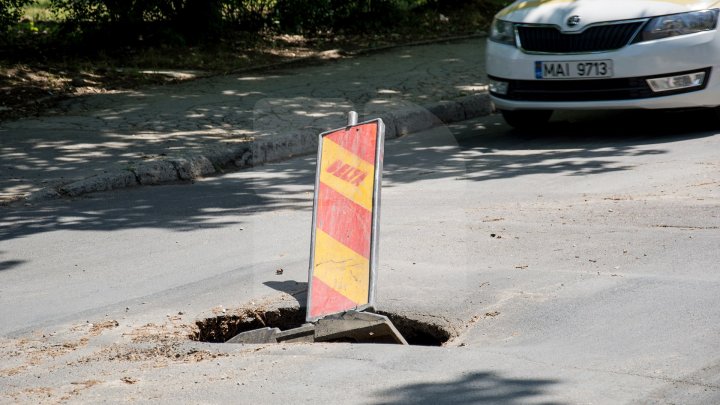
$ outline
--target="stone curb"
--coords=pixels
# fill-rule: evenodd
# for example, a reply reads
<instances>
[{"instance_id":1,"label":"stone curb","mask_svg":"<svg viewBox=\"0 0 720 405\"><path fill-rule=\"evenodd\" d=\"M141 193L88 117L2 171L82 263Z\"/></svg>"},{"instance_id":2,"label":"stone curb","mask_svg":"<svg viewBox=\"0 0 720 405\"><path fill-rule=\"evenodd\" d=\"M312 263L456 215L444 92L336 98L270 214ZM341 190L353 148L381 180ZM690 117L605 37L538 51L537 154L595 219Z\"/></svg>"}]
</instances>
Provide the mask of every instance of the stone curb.
<instances>
[{"instance_id":1,"label":"stone curb","mask_svg":"<svg viewBox=\"0 0 720 405\"><path fill-rule=\"evenodd\" d=\"M283 160L296 156L311 154L317 151L317 137L322 130L318 129L316 133L309 131L301 133L288 133L242 143L215 145L198 154L169 157L154 161L142 162L125 169L110 170L105 173L67 184L54 189L44 189L31 194L25 198L25 202L36 202L64 197L76 197L86 194L144 185L155 185L186 181L222 173L226 171L246 168ZM492 105L488 93L481 93L450 101L442 101L423 107L410 107L379 114L386 126L386 139L393 139L441 125L489 115L492 111Z\"/></svg>"}]
</instances>

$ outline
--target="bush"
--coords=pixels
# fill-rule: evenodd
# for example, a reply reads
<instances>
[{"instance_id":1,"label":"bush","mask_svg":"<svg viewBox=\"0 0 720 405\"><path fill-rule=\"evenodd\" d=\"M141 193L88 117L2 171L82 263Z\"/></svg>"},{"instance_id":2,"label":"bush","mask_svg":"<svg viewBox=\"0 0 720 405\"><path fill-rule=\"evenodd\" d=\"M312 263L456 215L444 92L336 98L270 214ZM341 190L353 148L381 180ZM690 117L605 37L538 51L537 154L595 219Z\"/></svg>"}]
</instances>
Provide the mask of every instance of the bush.
<instances>
[{"instance_id":1,"label":"bush","mask_svg":"<svg viewBox=\"0 0 720 405\"><path fill-rule=\"evenodd\" d=\"M238 28L244 31L249 31L256 32L273 26L273 19L277 1L275 0L224 0L222 5L223 9L222 15L230 27L234 28Z\"/></svg>"},{"instance_id":2,"label":"bush","mask_svg":"<svg viewBox=\"0 0 720 405\"><path fill-rule=\"evenodd\" d=\"M440 32L447 27L437 23L437 13L449 15L456 24L472 29L486 24L489 16L511 1L505 0L241 0L48 0L59 21L39 22L41 36L31 32L35 27L26 27L17 22L24 8L34 0L0 0L0 41L5 53L26 48L29 43L48 49L45 45L51 43L70 52L75 49L82 53L86 50L119 50L137 46L190 45L210 39L214 40L226 33L239 30L255 33L263 31L308 34L350 34L394 31L401 26Z\"/></svg>"},{"instance_id":3,"label":"bush","mask_svg":"<svg viewBox=\"0 0 720 405\"><path fill-rule=\"evenodd\" d=\"M108 35L118 35L132 37L142 33L147 26L164 27L169 25L191 37L198 37L215 34L222 29L223 0L60 0L51 0L54 9L66 15L66 24L75 27L86 27L89 22L105 30Z\"/></svg>"},{"instance_id":4,"label":"bush","mask_svg":"<svg viewBox=\"0 0 720 405\"><path fill-rule=\"evenodd\" d=\"M23 8L29 4L33 0L0 0L0 34L4 34L0 38L4 37L11 27L18 23L23 11Z\"/></svg>"},{"instance_id":5,"label":"bush","mask_svg":"<svg viewBox=\"0 0 720 405\"><path fill-rule=\"evenodd\" d=\"M280 30L285 32L304 33L313 33L325 31L367 31L380 29L384 27L391 27L402 21L407 15L407 11L425 3L425 0L360 0L352 1L330 0L278 0L275 11Z\"/></svg>"}]
</instances>

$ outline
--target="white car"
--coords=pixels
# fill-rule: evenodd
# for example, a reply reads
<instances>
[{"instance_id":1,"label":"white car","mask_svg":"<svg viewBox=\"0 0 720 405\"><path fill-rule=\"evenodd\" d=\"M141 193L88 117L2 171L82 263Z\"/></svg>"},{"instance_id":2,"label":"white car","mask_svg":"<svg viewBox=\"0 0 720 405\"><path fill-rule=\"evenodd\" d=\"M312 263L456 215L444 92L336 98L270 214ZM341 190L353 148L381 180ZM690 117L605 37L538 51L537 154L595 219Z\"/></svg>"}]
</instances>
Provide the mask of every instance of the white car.
<instances>
[{"instance_id":1,"label":"white car","mask_svg":"<svg viewBox=\"0 0 720 405\"><path fill-rule=\"evenodd\" d=\"M649 109L715 107L720 105L720 37L717 31L720 0L528 0L514 2L496 15L488 38L486 68L490 81L490 94L496 108L510 125L519 128L528 128L546 123L554 110L621 109Z\"/></svg>"}]
</instances>

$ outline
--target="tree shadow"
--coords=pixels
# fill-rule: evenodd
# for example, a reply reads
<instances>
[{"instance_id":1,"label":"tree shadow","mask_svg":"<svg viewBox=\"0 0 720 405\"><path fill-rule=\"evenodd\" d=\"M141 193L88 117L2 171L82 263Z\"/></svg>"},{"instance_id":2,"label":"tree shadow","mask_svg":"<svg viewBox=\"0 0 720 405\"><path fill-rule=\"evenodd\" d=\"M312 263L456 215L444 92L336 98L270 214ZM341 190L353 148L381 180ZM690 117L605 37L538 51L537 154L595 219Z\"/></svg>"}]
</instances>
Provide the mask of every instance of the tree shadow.
<instances>
[{"instance_id":1,"label":"tree shadow","mask_svg":"<svg viewBox=\"0 0 720 405\"><path fill-rule=\"evenodd\" d=\"M384 399L375 401L375 403L393 405L426 403L431 404L503 404L507 405L533 403L548 404L561 404L555 401L535 402L534 398L541 397L549 387L560 382L556 380L536 379L519 379L507 378L493 372L474 372L450 382L424 383L411 384L381 391L374 395Z\"/></svg>"},{"instance_id":2,"label":"tree shadow","mask_svg":"<svg viewBox=\"0 0 720 405\"><path fill-rule=\"evenodd\" d=\"M218 228L244 224L247 217L260 212L286 210L311 212L315 170L313 156L292 162L283 162L269 167L279 179L264 177L250 178L246 177L210 178L191 187L187 184L180 184L126 189L116 192L97 193L80 199L55 201L36 206L2 208L3 215L0 219L0 241L23 237L28 235L61 230L86 231L114 231L127 229L148 228L171 229L180 232L190 232L201 229Z\"/></svg>"},{"instance_id":3,"label":"tree shadow","mask_svg":"<svg viewBox=\"0 0 720 405\"><path fill-rule=\"evenodd\" d=\"M624 112L565 118L561 117L542 131L528 132L511 131L497 116L453 125L448 128L412 135L386 143L383 187L388 188L429 179L460 179L472 181L507 179L540 174L557 174L569 176L587 176L630 170L649 156L667 154L669 149L663 145L683 140L713 136L712 123L704 119L706 111L690 111L684 113L648 112ZM117 192L99 193L76 200L61 200L39 206L3 208L3 215L0 219L0 241L54 230L77 230L110 231L145 227L171 229L181 232L188 232L203 228L218 228L242 224L247 216L263 212L287 210L311 212L315 172L315 156L309 156L267 165L250 174L216 177L197 182L192 188L185 184L159 186L148 192L147 188L126 189Z\"/></svg>"},{"instance_id":4,"label":"tree shadow","mask_svg":"<svg viewBox=\"0 0 720 405\"><path fill-rule=\"evenodd\" d=\"M20 265L24 263L24 261L16 260L9 260L7 261L0 261L0 271L8 270L12 268Z\"/></svg>"},{"instance_id":5,"label":"tree shadow","mask_svg":"<svg viewBox=\"0 0 720 405\"><path fill-rule=\"evenodd\" d=\"M461 44L449 44L435 50L442 54L440 59L423 47L402 48L390 54L357 57L317 66L215 77L169 86L152 87L124 94L104 94L68 100L63 114L0 124L0 197L29 193L45 186L57 186L111 169L129 168L138 163L164 156L198 153L209 147L282 133L310 130L318 132L344 125L348 111L374 101L390 106L397 102L423 103L430 100L454 99L462 94L461 86L478 82L471 77L471 67L477 64L480 55L463 53ZM427 73L447 78L427 83Z\"/></svg>"},{"instance_id":6,"label":"tree shadow","mask_svg":"<svg viewBox=\"0 0 720 405\"><path fill-rule=\"evenodd\" d=\"M560 114L549 126L532 131L513 130L506 126L499 117L450 125L458 149L450 151L439 143L429 148L426 139L410 136L403 140L404 148L393 154L386 153L386 178L397 184L424 179L455 177L476 181L503 179L540 174L562 174L570 176L583 176L631 170L646 157L667 154L670 150L664 145L680 141L715 136L720 125L720 118L714 123L709 110L690 110L686 111L615 111Z\"/></svg>"}]
</instances>

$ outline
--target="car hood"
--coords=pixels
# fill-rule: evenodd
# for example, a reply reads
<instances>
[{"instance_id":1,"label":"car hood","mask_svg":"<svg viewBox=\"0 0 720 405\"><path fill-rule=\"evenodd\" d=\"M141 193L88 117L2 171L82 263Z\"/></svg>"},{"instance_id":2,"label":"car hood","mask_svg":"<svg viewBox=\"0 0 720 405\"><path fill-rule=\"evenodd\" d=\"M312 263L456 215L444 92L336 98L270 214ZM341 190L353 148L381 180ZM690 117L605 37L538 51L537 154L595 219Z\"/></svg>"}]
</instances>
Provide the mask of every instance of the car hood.
<instances>
[{"instance_id":1,"label":"car hood","mask_svg":"<svg viewBox=\"0 0 720 405\"><path fill-rule=\"evenodd\" d=\"M497 17L506 21L539 24L550 24L562 27L564 31L579 31L588 25L599 22L633 19L707 9L716 7L720 4L720 0L525 0L523 1L516 1L498 13ZM566 21L573 16L580 16L580 23L572 27L566 26Z\"/></svg>"}]
</instances>

